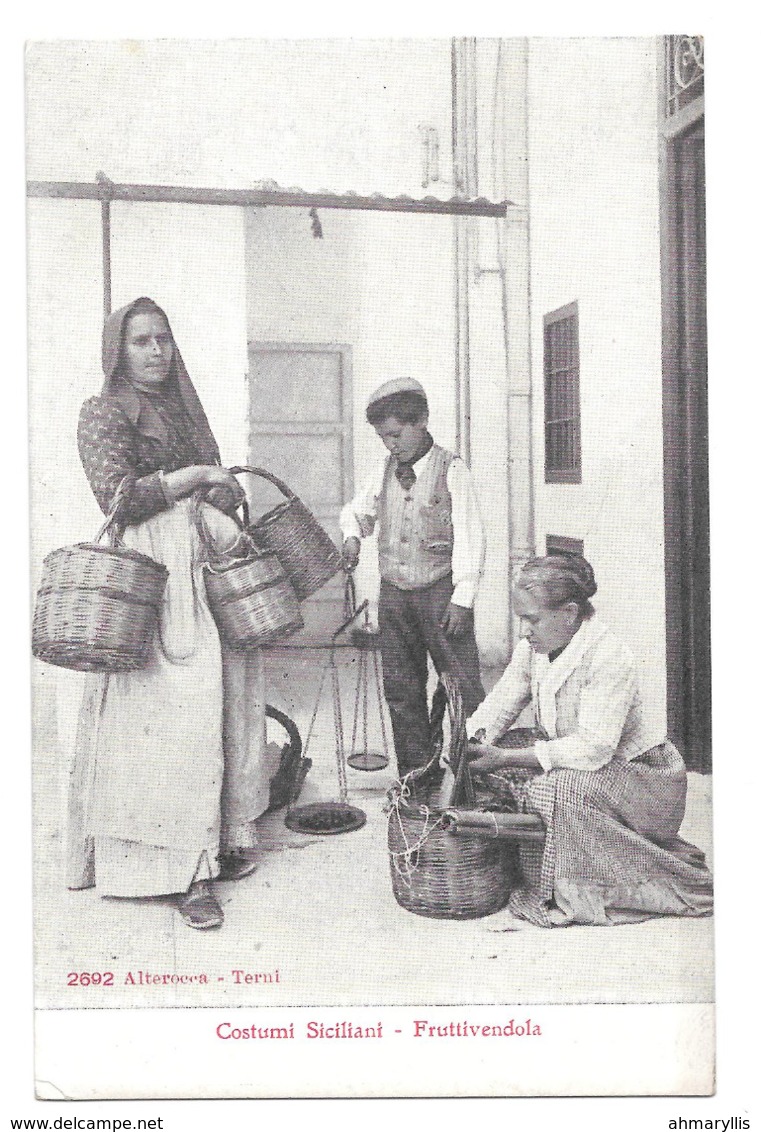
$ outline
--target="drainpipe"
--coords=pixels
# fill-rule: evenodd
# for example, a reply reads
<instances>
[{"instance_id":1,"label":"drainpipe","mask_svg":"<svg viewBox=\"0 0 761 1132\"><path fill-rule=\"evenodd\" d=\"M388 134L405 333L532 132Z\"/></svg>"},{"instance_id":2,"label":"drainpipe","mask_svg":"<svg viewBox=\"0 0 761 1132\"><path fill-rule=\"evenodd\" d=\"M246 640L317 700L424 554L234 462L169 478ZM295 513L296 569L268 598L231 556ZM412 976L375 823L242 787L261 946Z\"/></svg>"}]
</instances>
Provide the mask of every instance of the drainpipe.
<instances>
[{"instance_id":1,"label":"drainpipe","mask_svg":"<svg viewBox=\"0 0 761 1132\"><path fill-rule=\"evenodd\" d=\"M520 117L520 130L511 131L516 150L505 155L504 174L510 185L512 199L518 202L518 207L509 210L505 221L497 220L497 248L502 297L505 348L508 446L507 481L509 524L509 570L512 583L525 562L535 554L532 364L531 345L531 303L528 146L529 128L528 94L529 43L526 39L510 45L510 60L502 64L502 43L498 55L497 67L510 67L514 88L519 87L522 106L508 107L503 101L499 116L502 124L509 110L515 109ZM512 588L511 584L508 620L508 636L511 649L517 644L519 627L512 609Z\"/></svg>"},{"instance_id":2,"label":"drainpipe","mask_svg":"<svg viewBox=\"0 0 761 1132\"><path fill-rule=\"evenodd\" d=\"M454 188L456 194L474 198L478 196L476 68L476 40L472 38L452 39L451 50L452 97L452 144ZM455 390L456 412L456 450L469 465L471 458L470 406L471 402L470 375L470 304L469 285L472 255L469 218L457 216L454 221Z\"/></svg>"}]
</instances>

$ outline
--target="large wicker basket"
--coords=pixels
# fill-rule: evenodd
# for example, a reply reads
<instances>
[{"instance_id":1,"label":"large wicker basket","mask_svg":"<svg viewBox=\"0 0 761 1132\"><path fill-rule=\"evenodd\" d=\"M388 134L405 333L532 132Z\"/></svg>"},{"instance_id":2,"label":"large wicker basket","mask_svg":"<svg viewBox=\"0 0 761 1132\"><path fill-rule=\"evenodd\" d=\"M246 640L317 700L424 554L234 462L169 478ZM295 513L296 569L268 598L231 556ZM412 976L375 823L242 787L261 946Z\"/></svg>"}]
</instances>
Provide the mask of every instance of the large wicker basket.
<instances>
[{"instance_id":1,"label":"large wicker basket","mask_svg":"<svg viewBox=\"0 0 761 1132\"><path fill-rule=\"evenodd\" d=\"M410 912L433 918L470 919L486 916L505 907L511 890L511 858L505 842L459 832L448 832L444 813L402 801L390 811L388 826L388 845L391 858L392 889L397 903Z\"/></svg>"},{"instance_id":2,"label":"large wicker basket","mask_svg":"<svg viewBox=\"0 0 761 1132\"><path fill-rule=\"evenodd\" d=\"M502 841L483 838L477 833L453 832L446 812L429 806L423 801L426 777L435 776L442 744L440 727L443 707L437 720L437 709L446 703L450 721L449 761L456 771L459 793L471 794L467 769L465 724L461 696L455 680L443 674L430 716L434 735L434 754L427 767L406 777L391 792L388 809L388 843L393 893L398 903L408 911L432 918L471 919L486 916L504 907L507 903L513 882L511 852Z\"/></svg>"},{"instance_id":3,"label":"large wicker basket","mask_svg":"<svg viewBox=\"0 0 761 1132\"><path fill-rule=\"evenodd\" d=\"M243 529L238 550L243 550L243 556L236 557L229 551L221 556L217 554L202 519L200 507L197 511L200 534L206 557L204 572L207 597L221 635L230 647L243 650L269 645L303 627L303 621L293 587L276 555L259 551Z\"/></svg>"},{"instance_id":4,"label":"large wicker basket","mask_svg":"<svg viewBox=\"0 0 761 1132\"><path fill-rule=\"evenodd\" d=\"M79 671L112 673L139 669L147 663L168 573L167 568L146 556L121 545L117 516L127 488L122 484L106 521L93 543L84 543L55 550L44 559L42 578L36 599L32 635L32 651L37 658L58 666ZM99 545L104 535L108 535L111 545Z\"/></svg>"},{"instance_id":5,"label":"large wicker basket","mask_svg":"<svg viewBox=\"0 0 761 1132\"><path fill-rule=\"evenodd\" d=\"M236 474L247 472L262 477L275 485L286 498L283 502L257 520L250 529L255 542L263 549L276 554L290 579L298 599L302 601L311 596L342 568L341 555L332 541L311 512L283 481L264 469L253 467L235 467L230 470Z\"/></svg>"}]
</instances>

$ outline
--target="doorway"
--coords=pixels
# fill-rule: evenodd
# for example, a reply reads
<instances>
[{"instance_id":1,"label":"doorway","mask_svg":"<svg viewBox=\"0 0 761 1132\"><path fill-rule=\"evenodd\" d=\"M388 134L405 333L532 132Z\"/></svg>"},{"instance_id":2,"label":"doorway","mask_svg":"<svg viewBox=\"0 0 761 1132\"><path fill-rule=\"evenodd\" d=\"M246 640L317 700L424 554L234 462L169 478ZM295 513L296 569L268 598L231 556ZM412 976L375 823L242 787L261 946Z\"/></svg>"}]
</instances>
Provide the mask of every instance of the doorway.
<instances>
[{"instance_id":1,"label":"doorway","mask_svg":"<svg viewBox=\"0 0 761 1132\"><path fill-rule=\"evenodd\" d=\"M704 124L701 99L688 105L685 122L676 115L663 141L663 370L665 553L667 660L667 702L669 735L682 752L689 769L704 772L711 770L711 691L709 509Z\"/></svg>"},{"instance_id":2,"label":"doorway","mask_svg":"<svg viewBox=\"0 0 761 1132\"><path fill-rule=\"evenodd\" d=\"M249 464L265 468L283 481L304 502L337 545L342 546L339 522L341 506L353 496L352 401L351 348L347 345L251 342L249 346ZM282 643L297 646L327 644L343 619L343 574L338 574L302 605L305 628ZM266 480L257 478L251 482L252 515L257 517L283 501L282 493Z\"/></svg>"}]
</instances>

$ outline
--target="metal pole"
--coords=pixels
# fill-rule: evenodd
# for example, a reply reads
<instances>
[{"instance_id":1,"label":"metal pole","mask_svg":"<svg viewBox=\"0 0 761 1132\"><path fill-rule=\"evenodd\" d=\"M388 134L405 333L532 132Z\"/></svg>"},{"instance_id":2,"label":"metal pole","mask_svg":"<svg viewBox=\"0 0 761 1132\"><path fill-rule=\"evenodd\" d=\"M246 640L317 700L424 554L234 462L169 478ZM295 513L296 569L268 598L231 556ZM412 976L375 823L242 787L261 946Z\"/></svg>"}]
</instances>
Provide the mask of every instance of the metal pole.
<instances>
[{"instance_id":1,"label":"metal pole","mask_svg":"<svg viewBox=\"0 0 761 1132\"><path fill-rule=\"evenodd\" d=\"M112 307L111 278L111 200L102 200L101 206L102 250L103 282L103 295L104 321L110 315Z\"/></svg>"}]
</instances>

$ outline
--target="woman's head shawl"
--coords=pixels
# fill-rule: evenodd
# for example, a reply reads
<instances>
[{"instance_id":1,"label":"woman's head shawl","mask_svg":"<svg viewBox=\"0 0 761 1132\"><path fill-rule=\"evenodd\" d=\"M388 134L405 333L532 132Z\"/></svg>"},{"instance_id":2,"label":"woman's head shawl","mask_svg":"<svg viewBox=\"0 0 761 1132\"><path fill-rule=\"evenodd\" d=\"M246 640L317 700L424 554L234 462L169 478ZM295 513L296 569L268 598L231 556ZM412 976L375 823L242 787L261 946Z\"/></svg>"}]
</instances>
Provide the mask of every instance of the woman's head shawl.
<instances>
[{"instance_id":1,"label":"woman's head shawl","mask_svg":"<svg viewBox=\"0 0 761 1132\"><path fill-rule=\"evenodd\" d=\"M137 305L149 303L155 311L163 317L171 333L171 327L165 312L152 300L143 297L135 300L111 314L104 323L102 346L102 361L105 379L101 395L116 398L135 427L142 435L156 439L165 444L168 440L165 425L151 404L150 395L144 394L133 386L120 370L123 336L125 324ZM200 461L210 464L218 464L220 460L219 450L200 400L187 372L179 350L175 342L170 372L166 383L177 389L187 412L194 425Z\"/></svg>"}]
</instances>

